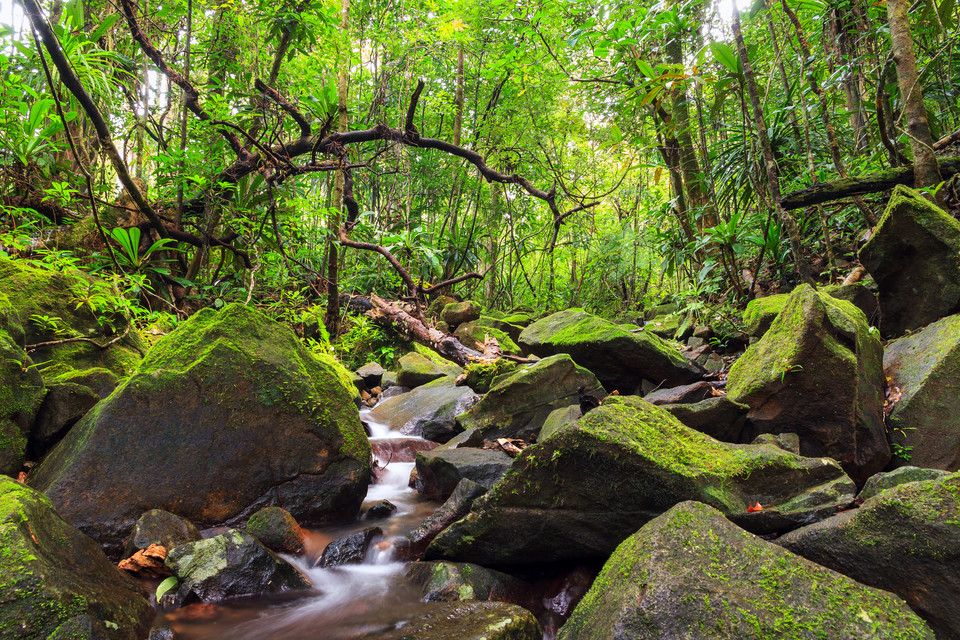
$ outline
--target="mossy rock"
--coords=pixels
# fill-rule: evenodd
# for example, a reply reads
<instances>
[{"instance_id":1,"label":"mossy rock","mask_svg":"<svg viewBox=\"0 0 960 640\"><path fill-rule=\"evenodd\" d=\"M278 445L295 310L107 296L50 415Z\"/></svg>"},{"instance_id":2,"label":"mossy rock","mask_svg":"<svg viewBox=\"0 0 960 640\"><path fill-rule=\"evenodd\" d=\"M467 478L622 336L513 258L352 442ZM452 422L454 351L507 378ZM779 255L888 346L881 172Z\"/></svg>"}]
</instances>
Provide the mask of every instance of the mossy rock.
<instances>
[{"instance_id":1,"label":"mossy rock","mask_svg":"<svg viewBox=\"0 0 960 640\"><path fill-rule=\"evenodd\" d=\"M231 529L225 533L212 538L180 545L168 553L165 564L181 582L176 597L177 602L186 603L195 598L205 602L217 602L233 597L278 592L293 589L308 589L312 586L307 578L291 565L270 551L248 532Z\"/></svg>"},{"instance_id":2,"label":"mossy rock","mask_svg":"<svg viewBox=\"0 0 960 640\"><path fill-rule=\"evenodd\" d=\"M427 602L475 600L509 602L533 608L533 598L534 588L530 583L505 573L468 563L440 562L413 562L406 568L405 575L410 581L421 589L422 600Z\"/></svg>"},{"instance_id":3,"label":"mossy rock","mask_svg":"<svg viewBox=\"0 0 960 640\"><path fill-rule=\"evenodd\" d=\"M496 318L486 315L470 323L475 326L487 327L495 329L507 334L514 343L518 341L520 335L529 322L522 323L515 323L509 322L501 318Z\"/></svg>"},{"instance_id":4,"label":"mossy rock","mask_svg":"<svg viewBox=\"0 0 960 640\"><path fill-rule=\"evenodd\" d=\"M546 439L565 426L575 422L583 416L579 404L574 404L569 406L553 410L547 417L539 433L539 439Z\"/></svg>"},{"instance_id":5,"label":"mossy rock","mask_svg":"<svg viewBox=\"0 0 960 640\"><path fill-rule=\"evenodd\" d=\"M768 296L757 298L749 302L742 315L745 326L745 330L748 335L755 337L760 337L768 330L773 322L783 309L790 295L786 294L776 294Z\"/></svg>"},{"instance_id":6,"label":"mossy rock","mask_svg":"<svg viewBox=\"0 0 960 640\"><path fill-rule=\"evenodd\" d=\"M516 362L501 358L491 361L471 362L464 369L465 377L464 384L478 393L485 393L500 380L512 374L518 370L519 366Z\"/></svg>"},{"instance_id":7,"label":"mossy rock","mask_svg":"<svg viewBox=\"0 0 960 640\"><path fill-rule=\"evenodd\" d=\"M761 337L768 329L787 303L791 294L776 294L755 299L748 304L742 315L746 333L754 337ZM851 303L863 312L869 323L874 324L877 318L878 308L877 295L861 282L844 286L832 285L820 288L820 292L839 300L844 300Z\"/></svg>"},{"instance_id":8,"label":"mossy rock","mask_svg":"<svg viewBox=\"0 0 960 640\"><path fill-rule=\"evenodd\" d=\"M871 331L863 312L850 303L816 291L807 284L795 289L770 329L735 362L729 374L727 390L730 400L749 406L748 423L742 438L748 442L761 433L797 433L800 438L802 455L814 457L828 456L840 461L849 475L859 484L888 464L891 456L882 414L883 394L882 348L875 331Z\"/></svg>"},{"instance_id":9,"label":"mossy rock","mask_svg":"<svg viewBox=\"0 0 960 640\"><path fill-rule=\"evenodd\" d=\"M0 474L15 476L19 472L24 461L28 442L29 431L46 393L41 377L33 362L21 347L17 345L6 331L0 329L0 393Z\"/></svg>"},{"instance_id":10,"label":"mossy rock","mask_svg":"<svg viewBox=\"0 0 960 640\"><path fill-rule=\"evenodd\" d=\"M42 494L8 478L0 477L0 640L37 640L72 636L65 632L72 629L89 629L88 633L78 637L114 640L136 640L146 637L154 612L135 582L123 576L93 541L66 523Z\"/></svg>"},{"instance_id":11,"label":"mossy rock","mask_svg":"<svg viewBox=\"0 0 960 640\"><path fill-rule=\"evenodd\" d=\"M953 471L960 469L960 315L953 315L933 323L917 333L888 343L884 355L884 367L892 397L898 397L886 421L898 455L897 463Z\"/></svg>"},{"instance_id":12,"label":"mossy rock","mask_svg":"<svg viewBox=\"0 0 960 640\"><path fill-rule=\"evenodd\" d=\"M431 301L425 313L426 316L432 318L441 318L444 308L449 304L455 304L459 301L450 296L442 295Z\"/></svg>"},{"instance_id":13,"label":"mossy rock","mask_svg":"<svg viewBox=\"0 0 960 640\"><path fill-rule=\"evenodd\" d=\"M542 640L543 632L532 613L522 607L502 602L483 602L470 600L457 602L431 602L408 607L403 620L399 621L387 619L395 610L386 610L381 614L365 614L364 627L372 627L378 630L369 636L382 640Z\"/></svg>"},{"instance_id":14,"label":"mossy rock","mask_svg":"<svg viewBox=\"0 0 960 640\"><path fill-rule=\"evenodd\" d=\"M358 415L349 373L331 357L310 353L288 328L252 308L235 303L217 312L209 308L194 315L153 347L137 373L88 413L30 476L31 485L45 492L66 519L115 553L140 514L153 507L172 511L204 527L241 522L259 508L281 504L302 523L315 524L353 518L358 513L369 478L370 449Z\"/></svg>"},{"instance_id":15,"label":"mossy rock","mask_svg":"<svg viewBox=\"0 0 960 640\"><path fill-rule=\"evenodd\" d=\"M657 336L664 339L674 339L679 337L678 335L683 319L680 315L665 315L657 316L647 322L643 326L643 331ZM625 324L620 326L626 329L630 329L631 325Z\"/></svg>"},{"instance_id":16,"label":"mossy rock","mask_svg":"<svg viewBox=\"0 0 960 640\"><path fill-rule=\"evenodd\" d=\"M151 509L143 514L137 521L125 543L123 554L124 558L132 556L138 551L146 549L155 544L161 545L169 551L182 544L201 540L201 534L195 525L188 520L169 512L158 509Z\"/></svg>"},{"instance_id":17,"label":"mossy rock","mask_svg":"<svg viewBox=\"0 0 960 640\"><path fill-rule=\"evenodd\" d=\"M452 327L456 327L462 323L477 320L482 314L482 305L473 301L465 301L447 304L444 308L442 314L442 320Z\"/></svg>"},{"instance_id":18,"label":"mossy rock","mask_svg":"<svg viewBox=\"0 0 960 640\"><path fill-rule=\"evenodd\" d=\"M402 355L398 362L397 381L399 386L414 388L445 377L458 375L460 371L459 367L441 364L416 351Z\"/></svg>"},{"instance_id":19,"label":"mossy rock","mask_svg":"<svg viewBox=\"0 0 960 640\"><path fill-rule=\"evenodd\" d=\"M694 382L701 377L703 370L683 357L677 350L653 334L641 331L631 332L609 321L587 313L581 309L568 309L551 315L532 324L523 331L520 338L520 345L540 358L565 352L579 365L593 372L608 391L618 390L622 393L633 393L644 379L670 386Z\"/></svg>"},{"instance_id":20,"label":"mossy rock","mask_svg":"<svg viewBox=\"0 0 960 640\"><path fill-rule=\"evenodd\" d=\"M458 432L456 417L477 402L477 395L469 387L456 387L452 377L445 376L439 379L418 387L409 392L385 399L370 411L369 418L374 421L406 435L423 437L438 442L445 442Z\"/></svg>"},{"instance_id":21,"label":"mossy rock","mask_svg":"<svg viewBox=\"0 0 960 640\"><path fill-rule=\"evenodd\" d=\"M491 326L482 326L472 322L467 322L458 326L454 334L457 339L467 347L482 352L484 351L485 341L488 336L497 340L502 353L509 355L521 355L521 349L507 333Z\"/></svg>"},{"instance_id":22,"label":"mossy rock","mask_svg":"<svg viewBox=\"0 0 960 640\"><path fill-rule=\"evenodd\" d=\"M530 438L538 433L548 415L555 409L568 406L577 399L578 388L583 387L588 394L603 395L600 385L592 373L576 364L568 355L562 354L546 358L504 377L500 377L483 398L468 411L456 419L463 430L476 429L487 439L502 437Z\"/></svg>"},{"instance_id":23,"label":"mossy rock","mask_svg":"<svg viewBox=\"0 0 960 640\"><path fill-rule=\"evenodd\" d=\"M773 639L839 638L850 639L933 639L931 630L898 596L862 585L845 576L800 558L735 526L714 508L695 502L683 502L652 521L619 545L557 636L557 640L590 640Z\"/></svg>"},{"instance_id":24,"label":"mossy rock","mask_svg":"<svg viewBox=\"0 0 960 640\"><path fill-rule=\"evenodd\" d=\"M886 490L906 483L930 480L938 480L950 474L943 470L910 466L903 466L888 472L882 472L870 477L857 497L861 502L873 497Z\"/></svg>"},{"instance_id":25,"label":"mossy rock","mask_svg":"<svg viewBox=\"0 0 960 640\"><path fill-rule=\"evenodd\" d=\"M929 623L939 638L960 638L960 580L957 571L960 561L960 472L937 479L906 483L887 489L868 499L857 509L842 513L827 520L799 529L777 539L777 544L814 562L844 574L864 584L895 593L906 601L910 607Z\"/></svg>"},{"instance_id":26,"label":"mossy rock","mask_svg":"<svg viewBox=\"0 0 960 640\"><path fill-rule=\"evenodd\" d=\"M20 327L25 344L34 344L72 337L89 338L103 344L127 330L129 322L118 312L95 313L93 309L103 301L120 295L108 282L79 271L55 272L38 267L26 260L0 257L0 291L6 294L16 320L3 328ZM32 351L32 357L46 377L64 374L73 369L107 368L120 377L133 373L147 349L146 344L135 330L130 330L126 337L105 349L86 342L76 342L40 347ZM63 331L58 333L41 320L40 316L60 319L55 322Z\"/></svg>"},{"instance_id":27,"label":"mossy rock","mask_svg":"<svg viewBox=\"0 0 960 640\"><path fill-rule=\"evenodd\" d=\"M724 444L686 427L664 410L635 397L608 397L601 406L519 454L503 479L474 503L470 514L441 533L427 550L426 558L473 562L487 566L605 558L625 537L678 502L693 499L712 505L751 531L763 533L791 528L829 515L852 500L856 488L837 463L829 459L804 458L770 446ZM747 511L756 501L764 505L763 513Z\"/></svg>"},{"instance_id":28,"label":"mossy rock","mask_svg":"<svg viewBox=\"0 0 960 640\"><path fill-rule=\"evenodd\" d=\"M877 282L881 314L880 329L885 337L895 337L926 325L952 313L960 312L960 223L916 191L899 184L894 190L886 208L870 239L859 251L860 261Z\"/></svg>"},{"instance_id":29,"label":"mossy rock","mask_svg":"<svg viewBox=\"0 0 960 640\"><path fill-rule=\"evenodd\" d=\"M304 547L304 532L292 515L287 511L279 507L267 507L254 514L247 522L246 531L255 537L270 550L280 553L300 553Z\"/></svg>"}]
</instances>

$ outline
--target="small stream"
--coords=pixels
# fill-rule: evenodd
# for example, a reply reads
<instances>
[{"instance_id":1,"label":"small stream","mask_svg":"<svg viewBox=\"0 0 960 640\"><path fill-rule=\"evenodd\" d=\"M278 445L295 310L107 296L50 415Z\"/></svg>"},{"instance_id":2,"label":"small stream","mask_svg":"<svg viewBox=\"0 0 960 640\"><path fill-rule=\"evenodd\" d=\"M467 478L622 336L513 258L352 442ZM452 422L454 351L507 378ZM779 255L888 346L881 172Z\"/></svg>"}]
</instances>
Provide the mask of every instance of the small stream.
<instances>
[{"instance_id":1,"label":"small stream","mask_svg":"<svg viewBox=\"0 0 960 640\"><path fill-rule=\"evenodd\" d=\"M332 640L351 639L391 629L420 614L425 607L420 601L420 591L404 578L405 563L392 561L390 539L413 530L440 505L429 501L407 486L414 462L390 461L378 483L370 486L363 505L364 510L384 498L398 507L391 517L382 520L360 521L346 525L305 532L307 539L303 556L284 556L310 579L314 586L313 590L233 599L219 604L194 604L158 615L155 626L167 626L173 629L178 640L211 640L225 638L233 640L314 640L321 638ZM372 545L364 564L322 569L314 566L325 546L332 541L370 526L380 526L384 532L383 541ZM372 446L376 454L378 442L395 438L410 438L373 421L363 412L361 416L370 428Z\"/></svg>"}]
</instances>

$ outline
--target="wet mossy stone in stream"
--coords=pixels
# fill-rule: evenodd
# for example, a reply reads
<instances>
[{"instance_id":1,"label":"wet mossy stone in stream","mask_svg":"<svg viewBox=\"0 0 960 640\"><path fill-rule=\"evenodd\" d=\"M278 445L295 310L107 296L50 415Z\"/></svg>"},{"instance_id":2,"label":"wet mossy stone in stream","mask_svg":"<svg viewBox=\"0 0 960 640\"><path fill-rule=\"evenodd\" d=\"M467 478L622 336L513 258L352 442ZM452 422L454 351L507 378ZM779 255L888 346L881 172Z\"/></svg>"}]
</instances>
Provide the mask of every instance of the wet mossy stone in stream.
<instances>
[{"instance_id":1,"label":"wet mossy stone in stream","mask_svg":"<svg viewBox=\"0 0 960 640\"><path fill-rule=\"evenodd\" d=\"M54 341L67 337L83 337L105 343L128 330L129 321L109 303L111 297L120 297L119 293L106 281L79 271L52 271L36 266L27 260L0 257L0 292L6 295L9 306L6 314L7 324L0 327L8 330L21 345ZM86 342L76 342L40 347L32 351L31 358L41 367L46 378L76 370L104 367L121 377L133 373L147 349L146 344L135 330L131 329L122 340L104 349Z\"/></svg>"},{"instance_id":2,"label":"wet mossy stone in stream","mask_svg":"<svg viewBox=\"0 0 960 640\"><path fill-rule=\"evenodd\" d=\"M26 353L10 336L6 331L0 329L0 474L15 476L19 472L24 461L30 428L46 393L41 376L33 362Z\"/></svg>"},{"instance_id":3,"label":"wet mossy stone in stream","mask_svg":"<svg viewBox=\"0 0 960 640\"><path fill-rule=\"evenodd\" d=\"M960 469L960 314L938 320L916 333L896 340L888 344L884 353L884 365L891 398L897 398L887 422L891 437L899 454L897 463L954 471Z\"/></svg>"},{"instance_id":4,"label":"wet mossy stone in stream","mask_svg":"<svg viewBox=\"0 0 960 640\"><path fill-rule=\"evenodd\" d=\"M465 447L454 449L436 449L429 451L421 451L416 454L416 478L414 486L417 491L431 499L441 501L446 500L463 479L468 479L478 483L489 489L499 481L511 466L513 459L501 451Z\"/></svg>"},{"instance_id":5,"label":"wet mossy stone in stream","mask_svg":"<svg viewBox=\"0 0 960 640\"><path fill-rule=\"evenodd\" d=\"M689 361L667 343L653 334L643 331L631 332L614 323L579 309L569 309L551 315L532 324L524 330L520 337L520 345L541 358L566 352L578 365L592 371L608 391L618 390L622 393L632 393L639 387L642 379L650 380L657 384L664 383L670 386L691 383L699 379L704 372L699 366Z\"/></svg>"},{"instance_id":6,"label":"wet mossy stone in stream","mask_svg":"<svg viewBox=\"0 0 960 640\"><path fill-rule=\"evenodd\" d=\"M289 512L279 507L267 507L253 514L247 522L246 531L254 536L265 546L271 550L280 553L300 553L304 547L304 534L299 524Z\"/></svg>"},{"instance_id":7,"label":"wet mossy stone in stream","mask_svg":"<svg viewBox=\"0 0 960 640\"><path fill-rule=\"evenodd\" d=\"M566 353L545 358L506 376L497 377L494 384L482 399L465 413L457 417L457 421L463 430L477 429L485 439L490 440L500 437L511 437L528 439L538 433L549 415L554 409L566 407L577 400L579 387L583 387L586 394L603 397L603 391L595 376L589 370L577 365Z\"/></svg>"},{"instance_id":8,"label":"wet mossy stone in stream","mask_svg":"<svg viewBox=\"0 0 960 640\"><path fill-rule=\"evenodd\" d=\"M729 522L719 511L701 503L683 502L652 521L619 545L557 636L557 640L792 639L822 638L907 640L934 639L931 630L898 596L857 583L845 576L810 562L756 537Z\"/></svg>"},{"instance_id":9,"label":"wet mossy stone in stream","mask_svg":"<svg viewBox=\"0 0 960 640\"><path fill-rule=\"evenodd\" d=\"M505 573L486 568L476 564L436 561L434 562L413 562L406 568L405 575L409 580L420 588L423 601L430 602L473 600L510 602L522 606L532 599L533 588L530 583Z\"/></svg>"},{"instance_id":10,"label":"wet mossy stone in stream","mask_svg":"<svg viewBox=\"0 0 960 640\"><path fill-rule=\"evenodd\" d=\"M916 191L899 184L895 189L883 214L870 239L859 251L860 261L877 282L881 312L880 329L884 337L898 337L908 331L919 328L950 314L960 312L960 223Z\"/></svg>"},{"instance_id":11,"label":"wet mossy stone in stream","mask_svg":"<svg viewBox=\"0 0 960 640\"><path fill-rule=\"evenodd\" d=\"M180 585L174 599L177 604L186 604L195 599L208 603L217 602L233 597L302 589L308 589L313 585L298 570L266 548L253 536L247 532L231 529L223 534L207 539L180 545L168 553L165 564L179 580Z\"/></svg>"},{"instance_id":12,"label":"wet mossy stone in stream","mask_svg":"<svg viewBox=\"0 0 960 640\"><path fill-rule=\"evenodd\" d=\"M723 443L686 427L664 410L636 397L608 397L603 405L519 454L506 474L486 495L475 501L469 514L443 531L427 549L426 558L500 565L605 558L623 540L642 525L679 502L692 499L715 506L744 527L756 532L782 531L827 517L851 501L857 488L835 461L827 458L804 458L768 445L740 445ZM758 501L765 507L762 512L747 512Z\"/></svg>"},{"instance_id":13,"label":"wet mossy stone in stream","mask_svg":"<svg viewBox=\"0 0 960 640\"><path fill-rule=\"evenodd\" d=\"M850 476L859 484L885 467L891 456L883 419L883 392L882 348L876 331L871 331L862 312L850 303L816 291L808 285L801 285L794 290L783 310L762 338L751 346L732 366L726 390L730 399L750 407L742 439L748 441L762 433L798 433L802 455L814 457L829 456L839 461Z\"/></svg>"},{"instance_id":14,"label":"wet mossy stone in stream","mask_svg":"<svg viewBox=\"0 0 960 640\"><path fill-rule=\"evenodd\" d=\"M309 353L289 329L252 308L235 304L218 311L209 309L199 312L153 346L138 372L97 405L56 446L29 479L32 486L45 492L66 519L116 554L138 516L152 507L172 511L202 527L243 522L259 508L281 504L303 525L351 519L357 515L369 480L370 449L353 400L354 392L348 372L332 358Z\"/></svg>"},{"instance_id":15,"label":"wet mossy stone in stream","mask_svg":"<svg viewBox=\"0 0 960 640\"><path fill-rule=\"evenodd\" d=\"M445 376L444 377L417 387L411 391L383 400L370 411L369 419L406 435L419 436L438 442L446 442L459 431L456 425L456 417L477 402L478 396L468 387L455 386L453 377Z\"/></svg>"},{"instance_id":16,"label":"wet mossy stone in stream","mask_svg":"<svg viewBox=\"0 0 960 640\"><path fill-rule=\"evenodd\" d=\"M858 508L781 536L776 543L795 553L865 584L897 594L928 622L941 640L960 638L960 572L956 571L960 563L960 472L937 479L905 483L885 490L868 499Z\"/></svg>"},{"instance_id":17,"label":"wet mossy stone in stream","mask_svg":"<svg viewBox=\"0 0 960 640\"><path fill-rule=\"evenodd\" d=\"M135 582L121 574L94 542L64 521L44 495L8 478L0 477L0 640L26 640L54 638L102 638L112 640L137 640L146 636L154 611ZM67 631L77 631L80 635L69 635Z\"/></svg>"},{"instance_id":18,"label":"wet mossy stone in stream","mask_svg":"<svg viewBox=\"0 0 960 640\"><path fill-rule=\"evenodd\" d=\"M169 551L179 545L200 540L202 535L193 523L172 513L158 509L151 509L140 516L125 543L123 554L124 558L134 555L137 551L146 549L155 544L161 545Z\"/></svg>"},{"instance_id":19,"label":"wet mossy stone in stream","mask_svg":"<svg viewBox=\"0 0 960 640\"><path fill-rule=\"evenodd\" d=\"M521 356L521 349L506 332L489 326L481 326L472 322L468 322L460 325L454 333L455 337L468 348L483 352L486 339L491 338L496 339L503 354Z\"/></svg>"},{"instance_id":20,"label":"wet mossy stone in stream","mask_svg":"<svg viewBox=\"0 0 960 640\"><path fill-rule=\"evenodd\" d=\"M469 601L424 603L408 608L407 618L399 624L395 621L379 620L375 613L364 620L366 628L377 628L361 638L382 640L542 640L543 632L532 613L519 606L501 602Z\"/></svg>"},{"instance_id":21,"label":"wet mossy stone in stream","mask_svg":"<svg viewBox=\"0 0 960 640\"><path fill-rule=\"evenodd\" d=\"M372 543L384 536L381 527L369 527L360 531L330 542L324 550L317 564L318 566L326 568L339 566L347 564L359 564L363 562Z\"/></svg>"}]
</instances>

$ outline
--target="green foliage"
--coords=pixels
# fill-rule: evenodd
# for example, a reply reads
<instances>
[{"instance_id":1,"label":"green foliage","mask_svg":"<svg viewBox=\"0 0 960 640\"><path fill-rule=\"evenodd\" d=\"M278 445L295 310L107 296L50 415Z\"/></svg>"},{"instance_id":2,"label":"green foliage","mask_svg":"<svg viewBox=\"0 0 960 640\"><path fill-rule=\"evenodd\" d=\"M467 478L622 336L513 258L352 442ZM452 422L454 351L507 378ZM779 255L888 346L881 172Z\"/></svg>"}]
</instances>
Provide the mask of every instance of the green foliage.
<instances>
[{"instance_id":1,"label":"green foliage","mask_svg":"<svg viewBox=\"0 0 960 640\"><path fill-rule=\"evenodd\" d=\"M347 369L354 370L371 361L377 362L386 369L393 368L399 358L408 348L405 341L399 339L391 333L387 332L364 316L357 316L348 318L348 329L338 337L332 346L333 352Z\"/></svg>"}]
</instances>

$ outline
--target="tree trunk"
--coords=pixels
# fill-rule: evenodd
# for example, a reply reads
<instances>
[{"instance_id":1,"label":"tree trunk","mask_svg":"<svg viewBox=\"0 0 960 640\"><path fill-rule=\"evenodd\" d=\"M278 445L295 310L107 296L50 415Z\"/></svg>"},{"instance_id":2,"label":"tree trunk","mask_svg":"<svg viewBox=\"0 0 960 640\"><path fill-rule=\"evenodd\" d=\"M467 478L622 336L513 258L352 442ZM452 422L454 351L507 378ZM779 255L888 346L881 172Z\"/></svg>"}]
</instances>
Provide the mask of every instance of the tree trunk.
<instances>
[{"instance_id":1,"label":"tree trunk","mask_svg":"<svg viewBox=\"0 0 960 640\"><path fill-rule=\"evenodd\" d=\"M936 185L942 180L926 115L926 110L919 81L913 40L910 29L909 4L906 0L887 0L887 7L891 38L891 47L906 120L906 126L914 158L915 187L920 188Z\"/></svg>"},{"instance_id":2,"label":"tree trunk","mask_svg":"<svg viewBox=\"0 0 960 640\"><path fill-rule=\"evenodd\" d=\"M739 9L734 5L732 19L732 27L737 46L738 54L744 70L744 77L748 90L755 121L756 132L763 155L769 191L777 215L788 234L796 268L801 279L812 284L812 278L802 256L802 245L798 227L792 215L781 206L778 170L773 156L753 71L746 49L741 29Z\"/></svg>"},{"instance_id":3,"label":"tree trunk","mask_svg":"<svg viewBox=\"0 0 960 640\"><path fill-rule=\"evenodd\" d=\"M345 178L344 169L341 167L336 174L333 208L337 213L331 213L327 274L327 307L324 323L331 339L336 337L339 327L339 255L338 246L335 241L341 224ZM348 94L348 74L350 59L348 33L350 0L341 0L341 28L342 34L340 69L338 80L338 97L339 131L346 132L349 124L347 104ZM341 163L346 163L346 158L341 156Z\"/></svg>"}]
</instances>

